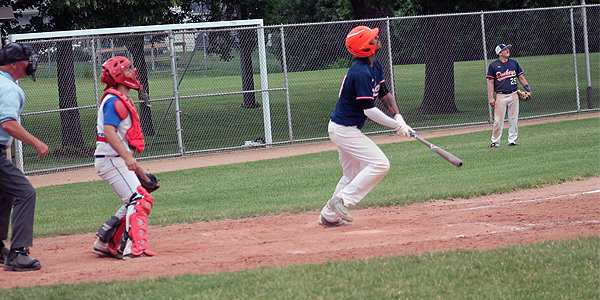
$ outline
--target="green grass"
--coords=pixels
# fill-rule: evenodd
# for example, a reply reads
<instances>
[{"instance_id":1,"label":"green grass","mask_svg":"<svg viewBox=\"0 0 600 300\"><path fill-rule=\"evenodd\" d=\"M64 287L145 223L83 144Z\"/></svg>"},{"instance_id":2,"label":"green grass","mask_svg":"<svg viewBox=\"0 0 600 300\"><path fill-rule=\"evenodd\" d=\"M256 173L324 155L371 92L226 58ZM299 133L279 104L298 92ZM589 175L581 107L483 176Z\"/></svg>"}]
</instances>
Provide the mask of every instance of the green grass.
<instances>
[{"instance_id":1,"label":"green grass","mask_svg":"<svg viewBox=\"0 0 600 300\"><path fill-rule=\"evenodd\" d=\"M248 140L264 137L262 109L241 109L242 98L239 94L204 98L181 99L180 107L185 151L189 151L241 146ZM423 97L425 65L395 65L396 91L400 109L408 123L414 128L475 122L485 122L489 119L485 78L485 66L483 61L455 62L455 102L460 112L452 114L430 115L415 113ZM288 73L291 112L294 139L306 139L326 136L326 125L328 117L336 103L340 85L347 68ZM534 92L534 100L520 106L520 117L576 110L573 70L573 58L569 55L552 55L548 56L517 58ZM27 116L23 117L23 124L31 132L49 145L51 153L43 159L38 159L33 148L25 145L25 171L29 173L41 169L88 163L92 163L92 156L95 140L95 107L80 111L80 123L68 125L82 128L85 147L77 151L62 146L60 113ZM180 96L237 91L241 90L241 79L239 75L230 75L228 70L239 64L239 59L235 58L225 64L221 72L217 72L216 67L207 75L201 71L194 71L186 74L180 88ZM25 112L58 109L58 89L55 77L40 76L35 83L28 79L21 81L27 96ZM270 92L270 100L273 142L290 140L288 129L285 91ZM179 153L173 105L152 149L152 156ZM149 73L150 94L153 99L172 97L172 79L169 73ZM95 96L93 88L93 77L82 71L76 75L78 105L95 105ZM168 107L169 101L153 102L152 111L152 126L157 129ZM284 77L270 57L269 88L284 87ZM586 93L585 64L578 63L581 108L587 108ZM600 107L600 72L598 68L592 68L591 72L594 95L594 108ZM365 132L386 129L377 124L369 123L364 128ZM591 65L598 65L600 53L590 53ZM260 88L260 77L255 75L255 88ZM256 94L256 100L261 103L261 94ZM578 54L578 61L583 62L583 56ZM151 143L152 137L146 137L147 142ZM549 65L554 72L547 72Z\"/></svg>"},{"instance_id":2,"label":"green grass","mask_svg":"<svg viewBox=\"0 0 600 300\"><path fill-rule=\"evenodd\" d=\"M304 265L279 268L261 268L245 271L205 275L185 275L147 280L67 285L63 284L48 287L14 288L2 291L1 297L7 299L108 299L113 298L142 299L596 299L600 296L598 276L600 244L600 237L590 237L557 242L550 242L528 245L518 245L487 251L450 251L400 257L389 257L343 262L330 262L318 265Z\"/></svg>"},{"instance_id":3,"label":"green grass","mask_svg":"<svg viewBox=\"0 0 600 300\"><path fill-rule=\"evenodd\" d=\"M148 299L389 299L599 299L600 236L563 241L514 246L486 251L451 251L396 257L377 258L344 262L331 262L278 268L268 267L236 272L202 275L188 275L122 282L110 282L7 289L0 294L0 299L105 299L109 298ZM461 170L454 167L416 141L381 145L392 164L392 169L375 189L360 203L360 207L415 203L431 199L465 197L504 192L600 175L600 124L597 118L533 125L520 127L519 147L488 148L490 131L480 132L428 139L433 143L455 154L465 162ZM164 173L158 174L162 188L155 192L155 205L149 220L152 226L226 218L239 218L284 212L317 211L329 197L341 173L335 150L300 156ZM121 205L110 186L102 181L39 188L36 208L35 237L93 231Z\"/></svg>"},{"instance_id":4,"label":"green grass","mask_svg":"<svg viewBox=\"0 0 600 300\"><path fill-rule=\"evenodd\" d=\"M456 155L465 162L461 169L456 168L416 141L388 144L380 146L391 161L391 170L380 183L358 206L384 206L421 202L433 199L471 197L581 179L600 175L600 124L597 118L532 125L520 127L519 147L507 147L505 135L499 149L489 149L490 131L486 131L429 139L435 144ZM162 188L154 192L155 206L149 221L152 226L230 218L242 218L260 215L318 210L330 196L342 173L335 150L320 153L260 161L177 171L158 174ZM121 205L109 184L99 181L38 188L35 230L35 237L92 232Z\"/></svg>"}]
</instances>

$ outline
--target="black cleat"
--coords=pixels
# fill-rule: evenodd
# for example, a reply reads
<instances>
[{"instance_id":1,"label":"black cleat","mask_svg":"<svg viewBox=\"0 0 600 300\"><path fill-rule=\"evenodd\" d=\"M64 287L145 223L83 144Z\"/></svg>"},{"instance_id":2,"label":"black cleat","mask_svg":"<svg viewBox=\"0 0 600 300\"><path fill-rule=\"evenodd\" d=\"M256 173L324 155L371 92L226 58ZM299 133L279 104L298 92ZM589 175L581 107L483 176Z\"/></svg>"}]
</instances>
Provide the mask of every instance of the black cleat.
<instances>
[{"instance_id":1,"label":"black cleat","mask_svg":"<svg viewBox=\"0 0 600 300\"><path fill-rule=\"evenodd\" d=\"M513 146L517 146L519 145L514 142L512 142L507 145L512 147Z\"/></svg>"},{"instance_id":2,"label":"black cleat","mask_svg":"<svg viewBox=\"0 0 600 300\"><path fill-rule=\"evenodd\" d=\"M10 249L9 253L6 258L4 266L4 271L32 271L41 269L41 265L39 261L33 257L29 256L29 250L26 248L19 248L15 249Z\"/></svg>"},{"instance_id":3,"label":"black cleat","mask_svg":"<svg viewBox=\"0 0 600 300\"><path fill-rule=\"evenodd\" d=\"M497 143L491 143L490 146L490 148L495 148L499 147L499 144Z\"/></svg>"},{"instance_id":4,"label":"black cleat","mask_svg":"<svg viewBox=\"0 0 600 300\"><path fill-rule=\"evenodd\" d=\"M9 249L6 247L2 241L0 241L0 263L3 264L4 264L5 260L9 253Z\"/></svg>"}]
</instances>

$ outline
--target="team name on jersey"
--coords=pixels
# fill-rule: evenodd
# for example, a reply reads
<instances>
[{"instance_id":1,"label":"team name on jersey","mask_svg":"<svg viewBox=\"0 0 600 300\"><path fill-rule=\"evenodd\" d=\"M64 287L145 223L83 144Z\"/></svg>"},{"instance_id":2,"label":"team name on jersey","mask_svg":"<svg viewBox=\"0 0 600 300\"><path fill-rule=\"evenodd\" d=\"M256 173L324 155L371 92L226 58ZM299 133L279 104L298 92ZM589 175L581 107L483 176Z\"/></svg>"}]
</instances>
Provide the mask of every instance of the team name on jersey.
<instances>
[{"instance_id":1,"label":"team name on jersey","mask_svg":"<svg viewBox=\"0 0 600 300\"><path fill-rule=\"evenodd\" d=\"M378 97L379 92L380 88L380 84L379 83L372 89L373 93L373 97L376 98Z\"/></svg>"},{"instance_id":2,"label":"team name on jersey","mask_svg":"<svg viewBox=\"0 0 600 300\"><path fill-rule=\"evenodd\" d=\"M514 70L507 70L504 72L499 72L499 71L495 73L496 75L497 81L501 81L508 78L515 77L516 77L516 71Z\"/></svg>"}]
</instances>

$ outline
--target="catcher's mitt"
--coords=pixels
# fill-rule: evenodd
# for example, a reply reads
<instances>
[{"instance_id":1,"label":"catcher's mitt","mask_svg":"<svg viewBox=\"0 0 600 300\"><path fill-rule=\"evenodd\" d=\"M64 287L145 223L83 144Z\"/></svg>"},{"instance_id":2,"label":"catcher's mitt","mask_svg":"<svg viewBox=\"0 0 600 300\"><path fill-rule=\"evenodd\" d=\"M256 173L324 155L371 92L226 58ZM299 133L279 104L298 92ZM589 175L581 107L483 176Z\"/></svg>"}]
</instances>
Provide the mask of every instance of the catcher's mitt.
<instances>
[{"instance_id":1,"label":"catcher's mitt","mask_svg":"<svg viewBox=\"0 0 600 300\"><path fill-rule=\"evenodd\" d=\"M150 193L154 191L160 187L157 180L156 176L150 173L146 173L146 176L151 180L149 181L148 181L143 178L138 174L136 173L137 176L143 188L147 190Z\"/></svg>"},{"instance_id":2,"label":"catcher's mitt","mask_svg":"<svg viewBox=\"0 0 600 300\"><path fill-rule=\"evenodd\" d=\"M532 98L531 93L531 92L521 90L517 90L517 95L518 93L519 100L523 101L527 101L531 99Z\"/></svg>"}]
</instances>

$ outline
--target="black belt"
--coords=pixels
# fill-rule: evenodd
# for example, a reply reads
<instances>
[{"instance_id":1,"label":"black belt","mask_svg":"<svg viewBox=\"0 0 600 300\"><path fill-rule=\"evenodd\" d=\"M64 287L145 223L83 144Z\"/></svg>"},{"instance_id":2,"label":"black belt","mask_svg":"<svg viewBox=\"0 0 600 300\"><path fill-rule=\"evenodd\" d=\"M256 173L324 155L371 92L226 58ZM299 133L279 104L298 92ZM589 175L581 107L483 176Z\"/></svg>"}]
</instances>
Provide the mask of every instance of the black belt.
<instances>
[{"instance_id":1,"label":"black belt","mask_svg":"<svg viewBox=\"0 0 600 300\"><path fill-rule=\"evenodd\" d=\"M500 92L498 91L495 93L500 94L511 94L515 92L516 91L510 92Z\"/></svg>"},{"instance_id":2,"label":"black belt","mask_svg":"<svg viewBox=\"0 0 600 300\"><path fill-rule=\"evenodd\" d=\"M114 156L100 155L96 155L95 158L99 158L112 157L121 157L118 155Z\"/></svg>"}]
</instances>

